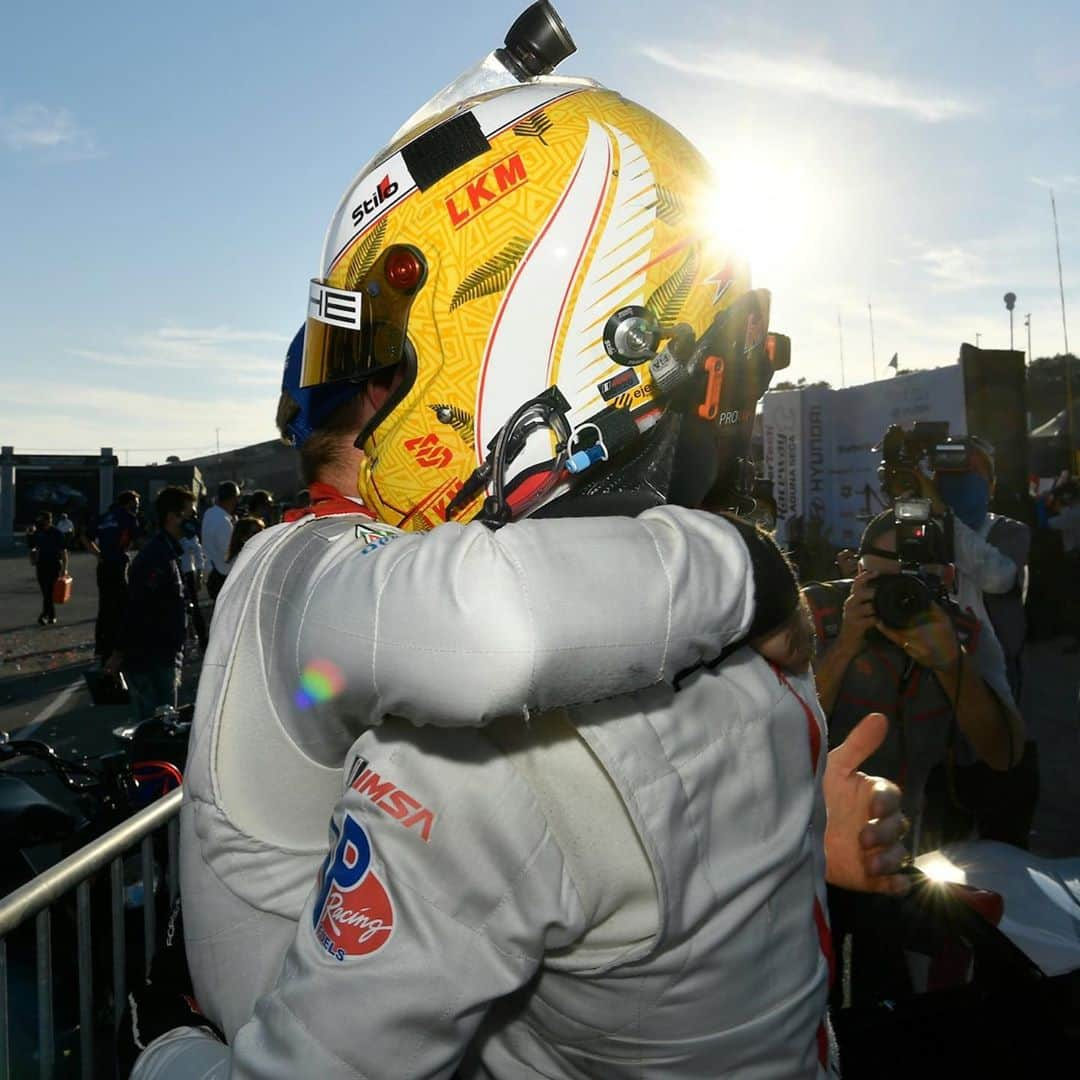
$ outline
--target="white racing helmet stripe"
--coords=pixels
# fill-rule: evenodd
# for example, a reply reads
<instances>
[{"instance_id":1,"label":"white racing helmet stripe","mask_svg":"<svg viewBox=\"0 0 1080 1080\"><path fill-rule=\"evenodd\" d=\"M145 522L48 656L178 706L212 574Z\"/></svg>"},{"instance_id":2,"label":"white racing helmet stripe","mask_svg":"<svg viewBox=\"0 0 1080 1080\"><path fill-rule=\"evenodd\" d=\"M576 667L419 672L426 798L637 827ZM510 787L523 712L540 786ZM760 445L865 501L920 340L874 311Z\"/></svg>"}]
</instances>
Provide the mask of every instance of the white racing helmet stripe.
<instances>
[{"instance_id":1,"label":"white racing helmet stripe","mask_svg":"<svg viewBox=\"0 0 1080 1080\"><path fill-rule=\"evenodd\" d=\"M475 424L478 457L482 459L492 438L522 401L550 385L551 340L547 328L557 329L580 263L590 244L609 188L613 150L610 137L601 126L590 120L586 143L568 187L518 266L504 294L487 342L478 389ZM514 465L522 467L544 460L542 447L527 448L535 454L535 462L524 455ZM582 237L582 221L592 222Z\"/></svg>"}]
</instances>

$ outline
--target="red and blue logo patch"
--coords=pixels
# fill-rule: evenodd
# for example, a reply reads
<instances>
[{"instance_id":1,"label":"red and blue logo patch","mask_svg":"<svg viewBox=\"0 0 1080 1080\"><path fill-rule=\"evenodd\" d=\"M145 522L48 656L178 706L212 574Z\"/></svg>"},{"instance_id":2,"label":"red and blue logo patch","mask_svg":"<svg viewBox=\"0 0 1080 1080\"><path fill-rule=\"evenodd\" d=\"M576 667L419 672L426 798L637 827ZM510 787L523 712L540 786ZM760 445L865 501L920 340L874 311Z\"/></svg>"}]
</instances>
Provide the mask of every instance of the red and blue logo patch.
<instances>
[{"instance_id":1,"label":"red and blue logo patch","mask_svg":"<svg viewBox=\"0 0 1080 1080\"><path fill-rule=\"evenodd\" d=\"M392 935L394 916L392 903L384 886L371 868L372 852L370 840L363 826L350 815L345 814L340 832L332 825L337 837L336 844L325 860L320 877L320 887L313 911L313 927L320 945L335 960L342 963L346 958L368 955L380 949Z\"/></svg>"}]
</instances>

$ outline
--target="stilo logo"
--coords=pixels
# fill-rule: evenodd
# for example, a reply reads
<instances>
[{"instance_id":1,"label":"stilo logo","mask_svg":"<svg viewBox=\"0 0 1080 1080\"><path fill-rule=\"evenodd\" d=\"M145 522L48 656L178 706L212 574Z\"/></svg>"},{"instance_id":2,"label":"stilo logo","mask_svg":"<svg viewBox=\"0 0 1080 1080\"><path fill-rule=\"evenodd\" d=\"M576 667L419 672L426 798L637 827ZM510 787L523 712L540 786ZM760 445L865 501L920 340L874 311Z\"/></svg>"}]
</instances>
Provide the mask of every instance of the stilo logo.
<instances>
[{"instance_id":1,"label":"stilo logo","mask_svg":"<svg viewBox=\"0 0 1080 1080\"><path fill-rule=\"evenodd\" d=\"M527 181L527 173L520 152L514 152L459 187L446 198L445 204L454 228L458 229L492 205L510 191L515 189Z\"/></svg>"},{"instance_id":2,"label":"stilo logo","mask_svg":"<svg viewBox=\"0 0 1080 1080\"><path fill-rule=\"evenodd\" d=\"M334 849L327 855L320 877L319 890L313 910L313 926L320 945L334 959L342 963L346 958L367 955L380 949L391 937L394 918L393 907L386 889L371 868L372 849L367 833L358 821L346 814Z\"/></svg>"},{"instance_id":3,"label":"stilo logo","mask_svg":"<svg viewBox=\"0 0 1080 1080\"><path fill-rule=\"evenodd\" d=\"M405 448L411 452L421 468L444 467L449 465L453 458L453 452L447 447L441 444L437 435L430 433L422 437L413 438L405 441Z\"/></svg>"},{"instance_id":4,"label":"stilo logo","mask_svg":"<svg viewBox=\"0 0 1080 1080\"><path fill-rule=\"evenodd\" d=\"M388 173L379 182L374 192L354 207L351 213L353 224L357 226L369 215L397 192L399 187L398 182L390 180Z\"/></svg>"}]
</instances>

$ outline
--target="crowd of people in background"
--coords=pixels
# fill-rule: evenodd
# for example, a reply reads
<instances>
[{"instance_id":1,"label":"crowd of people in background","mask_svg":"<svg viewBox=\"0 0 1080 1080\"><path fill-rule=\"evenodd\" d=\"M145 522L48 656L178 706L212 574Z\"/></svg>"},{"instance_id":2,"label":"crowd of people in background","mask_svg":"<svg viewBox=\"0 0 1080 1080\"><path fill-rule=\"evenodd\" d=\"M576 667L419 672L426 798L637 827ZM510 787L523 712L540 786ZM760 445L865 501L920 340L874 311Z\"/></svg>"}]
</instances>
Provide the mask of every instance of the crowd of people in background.
<instances>
[{"instance_id":1,"label":"crowd of people in background","mask_svg":"<svg viewBox=\"0 0 1080 1080\"><path fill-rule=\"evenodd\" d=\"M101 670L127 687L133 720L145 719L163 705L176 706L185 648L205 652L213 603L248 539L280 520L281 506L269 490L259 489L244 493L234 481L220 482L213 501L200 516L197 497L189 488L169 486L157 493L148 519L137 491L122 491L107 510L79 530L67 513L40 512L25 537L42 598L41 626L57 624L55 593L57 581L67 575L69 551L84 549L96 556L97 611L94 648ZM307 490L299 492L286 506L303 506L307 499Z\"/></svg>"},{"instance_id":2,"label":"crowd of people in background","mask_svg":"<svg viewBox=\"0 0 1080 1080\"><path fill-rule=\"evenodd\" d=\"M1076 481L1066 476L1040 496L1033 487L1025 499L997 489L993 445L975 435L949 441L965 449L960 465L881 473L884 510L866 523L857 549L834 550L823 529L795 528L789 554L797 566L818 641L815 667L819 696L829 722L829 745L837 745L868 710L882 711L890 720L889 736L863 768L901 783L912 830L910 845L915 856L945 843L979 837L1027 848L1038 795L1038 748L1025 729L1022 713L1025 647L1030 640L1067 634L1080 643L1080 519ZM902 993L906 970L886 924L895 913L878 899L830 889L830 919L837 942L848 938L857 984L869 997ZM914 499L929 503L930 517L924 537L940 529L942 560L917 567L901 559L900 519L895 503ZM894 578L902 570L927 586L926 610L906 618L891 614L881 595L902 591Z\"/></svg>"}]
</instances>

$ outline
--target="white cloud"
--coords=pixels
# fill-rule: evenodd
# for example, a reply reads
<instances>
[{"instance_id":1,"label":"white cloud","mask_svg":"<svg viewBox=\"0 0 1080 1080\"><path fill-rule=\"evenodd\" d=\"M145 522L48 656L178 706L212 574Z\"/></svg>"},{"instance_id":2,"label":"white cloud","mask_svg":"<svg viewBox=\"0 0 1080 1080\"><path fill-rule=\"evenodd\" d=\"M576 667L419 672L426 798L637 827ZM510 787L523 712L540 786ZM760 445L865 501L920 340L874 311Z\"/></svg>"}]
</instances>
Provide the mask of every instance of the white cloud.
<instances>
[{"instance_id":1,"label":"white cloud","mask_svg":"<svg viewBox=\"0 0 1080 1080\"><path fill-rule=\"evenodd\" d=\"M0 111L0 139L10 150L48 153L68 159L81 159L99 156L100 152L93 133L77 124L69 110L37 104L23 104Z\"/></svg>"},{"instance_id":2,"label":"white cloud","mask_svg":"<svg viewBox=\"0 0 1080 1080\"><path fill-rule=\"evenodd\" d=\"M652 46L642 46L640 52L656 63L684 74L715 81L728 82L757 89L778 90L819 97L849 105L902 112L926 122L940 122L976 112L978 108L974 103L913 86L871 72L842 66L820 57L767 55L752 49L736 47L710 49L708 62L684 60L672 52Z\"/></svg>"},{"instance_id":3,"label":"white cloud","mask_svg":"<svg viewBox=\"0 0 1080 1080\"><path fill-rule=\"evenodd\" d=\"M258 381L275 382L279 380L288 338L271 332L239 330L227 327L203 328L163 327L152 333L133 336L122 343L118 349L106 350L82 348L67 350L70 356L112 366L144 370L161 369L190 371L208 379L227 381L245 371L252 379L262 376Z\"/></svg>"},{"instance_id":4,"label":"white cloud","mask_svg":"<svg viewBox=\"0 0 1080 1080\"><path fill-rule=\"evenodd\" d=\"M186 458L214 451L219 442L223 450L276 438L274 415L277 395L275 389L251 390L227 399L208 392L198 401L168 392L159 393L84 383L68 383L63 394L43 402L40 384L31 382L4 382L5 440L21 451L27 448L95 452L103 445L111 445L124 463L137 464L164 460L172 452Z\"/></svg>"},{"instance_id":5,"label":"white cloud","mask_svg":"<svg viewBox=\"0 0 1080 1080\"><path fill-rule=\"evenodd\" d=\"M991 284L993 279L987 275L982 258L972 251L956 246L940 246L928 248L916 256L916 262L920 264L934 281L938 288L945 290L958 290L978 288Z\"/></svg>"}]
</instances>

